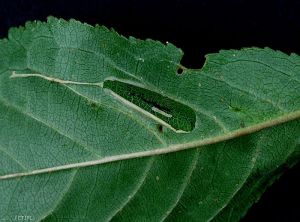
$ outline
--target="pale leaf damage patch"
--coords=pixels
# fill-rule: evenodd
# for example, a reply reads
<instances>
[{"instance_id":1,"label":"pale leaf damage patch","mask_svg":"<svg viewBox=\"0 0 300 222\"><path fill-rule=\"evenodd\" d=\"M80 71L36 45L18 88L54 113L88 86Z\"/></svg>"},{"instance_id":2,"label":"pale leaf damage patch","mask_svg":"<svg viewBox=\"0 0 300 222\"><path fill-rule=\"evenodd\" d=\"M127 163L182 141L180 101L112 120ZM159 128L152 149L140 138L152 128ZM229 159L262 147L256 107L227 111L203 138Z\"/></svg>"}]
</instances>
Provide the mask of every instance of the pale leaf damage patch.
<instances>
[{"instance_id":1,"label":"pale leaf damage patch","mask_svg":"<svg viewBox=\"0 0 300 222\"><path fill-rule=\"evenodd\" d=\"M9 78L23 78L36 77L61 84L69 84L80 85L97 86L109 90L109 93L116 99L125 105L141 113L145 116L166 127L177 133L188 133L194 129L196 120L196 113L189 107L165 96L153 91L143 88L143 87L124 82L115 79L103 81L105 82L81 82L69 80L64 80L37 73L16 73L14 70Z\"/></svg>"}]
</instances>

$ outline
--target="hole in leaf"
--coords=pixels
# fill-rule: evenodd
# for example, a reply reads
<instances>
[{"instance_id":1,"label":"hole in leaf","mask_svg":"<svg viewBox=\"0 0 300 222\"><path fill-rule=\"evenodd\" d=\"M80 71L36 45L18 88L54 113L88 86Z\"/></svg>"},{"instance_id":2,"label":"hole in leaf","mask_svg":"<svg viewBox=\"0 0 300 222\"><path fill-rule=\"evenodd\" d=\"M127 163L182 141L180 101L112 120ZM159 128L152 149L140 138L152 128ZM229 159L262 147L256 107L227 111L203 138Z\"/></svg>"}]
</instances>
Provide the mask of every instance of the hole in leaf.
<instances>
[{"instance_id":1,"label":"hole in leaf","mask_svg":"<svg viewBox=\"0 0 300 222\"><path fill-rule=\"evenodd\" d=\"M188 106L160 94L147 89L136 86L126 83L114 80L106 80L103 85L103 88L109 89L129 102L137 106L144 111L146 111L147 116L155 120L161 125L163 125L177 132L189 132L193 130L195 126L196 119L196 115L193 109Z\"/></svg>"},{"instance_id":2,"label":"hole in leaf","mask_svg":"<svg viewBox=\"0 0 300 222\"><path fill-rule=\"evenodd\" d=\"M179 75L182 75L184 70L182 67L179 67L177 71L178 76Z\"/></svg>"}]
</instances>

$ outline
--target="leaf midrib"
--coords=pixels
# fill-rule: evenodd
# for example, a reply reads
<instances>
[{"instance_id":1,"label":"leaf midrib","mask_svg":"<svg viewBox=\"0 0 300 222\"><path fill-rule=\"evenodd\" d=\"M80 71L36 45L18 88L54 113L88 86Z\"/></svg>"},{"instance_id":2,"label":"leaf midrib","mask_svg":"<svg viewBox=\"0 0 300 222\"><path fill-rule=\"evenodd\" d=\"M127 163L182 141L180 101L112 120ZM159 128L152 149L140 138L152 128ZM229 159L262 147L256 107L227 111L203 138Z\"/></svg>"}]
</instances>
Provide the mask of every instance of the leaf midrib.
<instances>
[{"instance_id":1,"label":"leaf midrib","mask_svg":"<svg viewBox=\"0 0 300 222\"><path fill-rule=\"evenodd\" d=\"M144 151L126 154L122 154L113 156L105 157L101 159L70 164L53 167L49 168L45 168L31 171L31 172L11 174L5 175L0 176L0 180L15 178L45 173L71 169L75 168L79 168L97 165L117 161L143 157L159 155L170 153L193 148L199 147L216 143L235 138L241 136L253 133L261 130L267 128L277 125L300 118L300 110L288 114L253 126L252 126L236 130L229 133L201 140L197 140L192 142L179 144L173 144L167 147Z\"/></svg>"}]
</instances>

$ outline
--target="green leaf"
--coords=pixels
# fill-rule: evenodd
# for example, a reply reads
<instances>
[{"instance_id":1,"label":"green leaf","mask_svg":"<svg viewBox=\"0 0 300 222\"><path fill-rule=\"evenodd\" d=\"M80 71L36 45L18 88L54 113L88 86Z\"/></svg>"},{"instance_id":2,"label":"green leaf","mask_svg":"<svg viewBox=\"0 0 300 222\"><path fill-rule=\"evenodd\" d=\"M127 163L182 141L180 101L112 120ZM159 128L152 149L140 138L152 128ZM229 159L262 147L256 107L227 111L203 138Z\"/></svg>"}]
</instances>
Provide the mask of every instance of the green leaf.
<instances>
[{"instance_id":1,"label":"green leaf","mask_svg":"<svg viewBox=\"0 0 300 222\"><path fill-rule=\"evenodd\" d=\"M93 27L73 20L65 21L50 17L47 22L27 22L24 28L11 28L8 39L0 40L0 203L0 219L7 221L25 218L38 221L238 221L263 192L282 172L286 166L290 167L299 160L300 142L300 57L295 54L288 55L269 49L250 48L239 50L228 50L208 55L203 69L187 69L180 64L183 52L170 43L164 44L151 40L139 40L132 37L126 38L104 27Z\"/></svg>"}]
</instances>

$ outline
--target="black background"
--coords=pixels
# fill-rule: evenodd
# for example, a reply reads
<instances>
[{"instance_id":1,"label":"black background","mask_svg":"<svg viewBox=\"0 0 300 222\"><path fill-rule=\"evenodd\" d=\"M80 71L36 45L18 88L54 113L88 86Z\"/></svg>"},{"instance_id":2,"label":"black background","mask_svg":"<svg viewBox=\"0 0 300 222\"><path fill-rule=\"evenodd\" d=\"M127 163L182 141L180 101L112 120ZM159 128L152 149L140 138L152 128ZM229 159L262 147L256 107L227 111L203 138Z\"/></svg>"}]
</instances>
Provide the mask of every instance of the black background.
<instances>
[{"instance_id":1,"label":"black background","mask_svg":"<svg viewBox=\"0 0 300 222\"><path fill-rule=\"evenodd\" d=\"M144 0L105 0L95 1L87 0L83 1L35 0L9 0L0 0L0 38L6 37L9 27L22 25L28 20L44 20L50 15L67 19L71 18L92 24L99 24L112 27L121 34L127 36L134 36L141 39L150 38L164 42L169 41L182 49L185 53L182 64L190 68L201 68L204 62L204 55L208 53L217 52L221 49L237 49L254 46L261 47L267 46L288 53L295 52L300 55L300 1L286 0L261 1L227 0L222 1L210 0L184 0L162 1L154 0L150 1ZM252 207L243 221L300 221L300 203L299 193L300 183L297 179L300 171L300 163L295 168L286 171L283 177L267 190L259 202Z\"/></svg>"}]
</instances>

